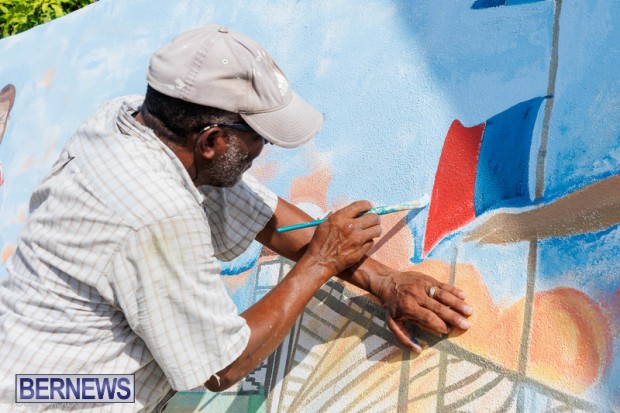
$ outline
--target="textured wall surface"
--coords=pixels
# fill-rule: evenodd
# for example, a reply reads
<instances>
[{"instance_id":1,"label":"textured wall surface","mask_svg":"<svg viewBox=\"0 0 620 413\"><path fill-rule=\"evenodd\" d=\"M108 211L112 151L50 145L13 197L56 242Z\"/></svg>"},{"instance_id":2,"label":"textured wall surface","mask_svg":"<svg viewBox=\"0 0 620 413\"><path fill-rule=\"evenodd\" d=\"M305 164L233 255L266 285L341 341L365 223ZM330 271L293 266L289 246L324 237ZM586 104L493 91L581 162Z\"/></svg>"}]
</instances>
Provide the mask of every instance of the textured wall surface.
<instances>
[{"instance_id":1,"label":"textured wall surface","mask_svg":"<svg viewBox=\"0 0 620 413\"><path fill-rule=\"evenodd\" d=\"M0 190L0 279L7 277L5 268L27 216L29 195L77 126L103 102L119 95L143 93L149 55L180 31L215 22L248 34L270 50L298 92L327 115L325 126L313 142L292 151L269 146L253 168L254 175L280 195L318 217L355 199L368 199L378 206L430 196L430 205L421 211L383 216L384 235L375 248L374 257L396 268L419 268L464 289L475 308L469 332L441 339L413 330L426 349L420 356L400 349L385 325L381 308L354 288L331 281L320 290L280 348L235 389L218 395L198 390L177 395L172 402L178 411L249 412L613 411L620 405L620 225L620 5L615 0L468 0L441 2L431 0L227 1L103 0L71 15L0 42L0 88L11 83L17 92L7 124L8 99L0 100ZM291 265L255 244L235 262L223 264L225 281L240 310L246 309L282 277Z\"/></svg>"}]
</instances>

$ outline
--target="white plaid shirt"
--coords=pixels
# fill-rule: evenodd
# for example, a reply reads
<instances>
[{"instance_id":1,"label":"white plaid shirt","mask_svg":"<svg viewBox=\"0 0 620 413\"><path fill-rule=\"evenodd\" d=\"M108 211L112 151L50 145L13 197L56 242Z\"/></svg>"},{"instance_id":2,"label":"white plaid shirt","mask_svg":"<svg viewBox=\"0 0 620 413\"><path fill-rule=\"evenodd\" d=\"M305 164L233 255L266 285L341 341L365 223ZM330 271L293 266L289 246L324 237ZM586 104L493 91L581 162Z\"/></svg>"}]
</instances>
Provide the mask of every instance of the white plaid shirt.
<instances>
[{"instance_id":1,"label":"white plaid shirt","mask_svg":"<svg viewBox=\"0 0 620 413\"><path fill-rule=\"evenodd\" d=\"M235 360L246 346L250 332L245 320L240 317L219 276L220 268L217 259L230 260L242 253L271 217L278 198L246 173L240 184L228 189L204 187L197 190L177 157L151 131L131 118L144 97L132 96L110 102L84 123L67 144L52 170L35 191L31 199L29 219L20 237L16 251L7 264L9 277L0 287L0 409L14 411L15 374L135 374L136 404L95 405L98 411L150 411L172 390L186 390L202 385L209 377ZM89 410L93 404L74 404L68 408ZM58 406L42 404L38 409L53 410Z\"/></svg>"}]
</instances>

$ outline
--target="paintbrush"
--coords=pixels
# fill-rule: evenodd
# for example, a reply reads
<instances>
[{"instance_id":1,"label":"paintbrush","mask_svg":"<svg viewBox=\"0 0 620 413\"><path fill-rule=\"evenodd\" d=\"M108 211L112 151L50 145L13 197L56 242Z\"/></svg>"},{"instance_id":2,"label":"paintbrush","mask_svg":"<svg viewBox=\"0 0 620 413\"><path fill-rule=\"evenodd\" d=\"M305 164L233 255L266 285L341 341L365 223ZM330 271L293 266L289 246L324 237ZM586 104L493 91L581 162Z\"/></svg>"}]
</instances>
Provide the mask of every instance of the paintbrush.
<instances>
[{"instance_id":1,"label":"paintbrush","mask_svg":"<svg viewBox=\"0 0 620 413\"><path fill-rule=\"evenodd\" d=\"M428 195L425 195L421 198L414 201L406 202L385 206L374 207L360 214L359 216L369 213L373 213L380 215L388 214L400 211L416 209L422 209L428 205L430 199ZM317 226L326 220L328 218L324 218L318 220L302 223L281 227L276 229L276 232L280 233L309 227Z\"/></svg>"}]
</instances>

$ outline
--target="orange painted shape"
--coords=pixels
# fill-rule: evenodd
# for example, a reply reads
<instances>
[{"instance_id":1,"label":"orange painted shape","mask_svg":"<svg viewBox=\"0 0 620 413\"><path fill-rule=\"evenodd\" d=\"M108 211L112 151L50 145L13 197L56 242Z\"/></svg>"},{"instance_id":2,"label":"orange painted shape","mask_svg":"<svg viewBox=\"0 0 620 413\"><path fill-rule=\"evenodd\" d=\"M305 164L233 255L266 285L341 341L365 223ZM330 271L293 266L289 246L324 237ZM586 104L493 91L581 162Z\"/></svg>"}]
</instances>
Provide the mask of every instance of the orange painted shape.
<instances>
[{"instance_id":1,"label":"orange painted shape","mask_svg":"<svg viewBox=\"0 0 620 413\"><path fill-rule=\"evenodd\" d=\"M551 290L536 293L534 297L531 331L526 373L529 377L576 394L584 392L602 377L609 365L612 352L612 324L599 305L585 294L573 288L562 287ZM524 297L504 310L494 303L480 274L474 266L463 263L456 266L456 285L466 293L468 302L474 306L474 313L470 318L471 328L463 333L456 329L450 336L450 340L460 346L511 370L517 371L524 323ZM427 260L415 268L429 273L445 283L449 273L449 264L433 260Z\"/></svg>"},{"instance_id":2,"label":"orange painted shape","mask_svg":"<svg viewBox=\"0 0 620 413\"><path fill-rule=\"evenodd\" d=\"M604 372L610 361L612 347L609 322L600 309L586 294L572 288L559 288L536 294L533 309L533 322L528 367L528 374L549 383L576 393L581 393L591 386Z\"/></svg>"},{"instance_id":3,"label":"orange painted shape","mask_svg":"<svg viewBox=\"0 0 620 413\"><path fill-rule=\"evenodd\" d=\"M307 176L300 177L293 179L290 191L291 202L295 204L303 202L311 202L326 210L327 199L326 198L328 189L332 179L332 172L330 166L314 164L312 173Z\"/></svg>"},{"instance_id":4,"label":"orange painted shape","mask_svg":"<svg viewBox=\"0 0 620 413\"><path fill-rule=\"evenodd\" d=\"M0 264L2 264L6 262L11 256L15 251L16 249L15 245L8 243L6 244L5 244L0 254Z\"/></svg>"}]
</instances>

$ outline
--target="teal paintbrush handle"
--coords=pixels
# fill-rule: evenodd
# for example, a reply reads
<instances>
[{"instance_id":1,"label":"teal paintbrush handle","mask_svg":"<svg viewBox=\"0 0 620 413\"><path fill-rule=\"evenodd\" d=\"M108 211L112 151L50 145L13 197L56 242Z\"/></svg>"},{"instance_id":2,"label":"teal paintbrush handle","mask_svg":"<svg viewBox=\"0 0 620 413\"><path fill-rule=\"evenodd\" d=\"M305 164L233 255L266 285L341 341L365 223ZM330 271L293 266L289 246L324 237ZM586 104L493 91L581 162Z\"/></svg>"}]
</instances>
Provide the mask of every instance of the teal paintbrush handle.
<instances>
[{"instance_id":1,"label":"teal paintbrush handle","mask_svg":"<svg viewBox=\"0 0 620 413\"><path fill-rule=\"evenodd\" d=\"M382 215L405 210L418 209L426 207L429 202L429 198L427 194L425 196L415 201L402 203L386 206L375 207L359 215L360 216L369 213L374 213L380 215ZM277 228L275 232L280 233L310 227L317 226L326 220L326 218L318 220Z\"/></svg>"},{"instance_id":2,"label":"teal paintbrush handle","mask_svg":"<svg viewBox=\"0 0 620 413\"><path fill-rule=\"evenodd\" d=\"M310 227L317 226L326 220L326 218L322 218L324 219L321 219L304 223L296 224L288 226L281 227L276 229L276 233L281 233L299 229Z\"/></svg>"}]
</instances>

